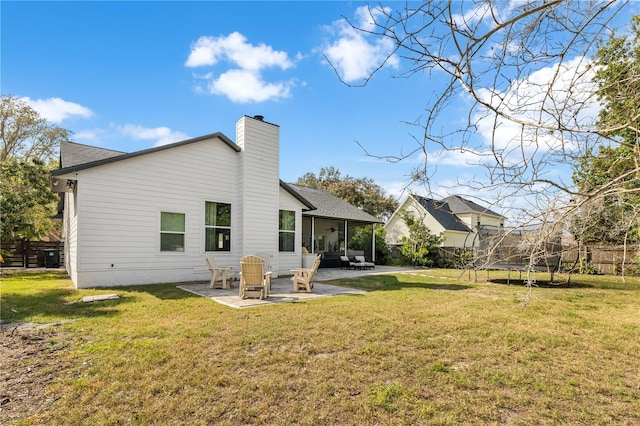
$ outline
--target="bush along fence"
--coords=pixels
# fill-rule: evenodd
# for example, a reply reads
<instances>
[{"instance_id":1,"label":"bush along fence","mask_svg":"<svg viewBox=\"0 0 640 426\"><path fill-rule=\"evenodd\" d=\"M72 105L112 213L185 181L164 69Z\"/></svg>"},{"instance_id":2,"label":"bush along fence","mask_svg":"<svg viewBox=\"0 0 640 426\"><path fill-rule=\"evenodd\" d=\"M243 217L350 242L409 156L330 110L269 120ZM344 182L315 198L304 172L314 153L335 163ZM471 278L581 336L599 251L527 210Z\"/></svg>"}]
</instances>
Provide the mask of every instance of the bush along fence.
<instances>
[{"instance_id":1,"label":"bush along fence","mask_svg":"<svg viewBox=\"0 0 640 426\"><path fill-rule=\"evenodd\" d=\"M22 268L34 268L39 267L56 268L64 266L63 252L64 254L64 244L60 241L24 241L16 243L2 243L1 246L3 253L9 253L9 255L3 255L4 263L0 264L1 267Z\"/></svg>"}]
</instances>

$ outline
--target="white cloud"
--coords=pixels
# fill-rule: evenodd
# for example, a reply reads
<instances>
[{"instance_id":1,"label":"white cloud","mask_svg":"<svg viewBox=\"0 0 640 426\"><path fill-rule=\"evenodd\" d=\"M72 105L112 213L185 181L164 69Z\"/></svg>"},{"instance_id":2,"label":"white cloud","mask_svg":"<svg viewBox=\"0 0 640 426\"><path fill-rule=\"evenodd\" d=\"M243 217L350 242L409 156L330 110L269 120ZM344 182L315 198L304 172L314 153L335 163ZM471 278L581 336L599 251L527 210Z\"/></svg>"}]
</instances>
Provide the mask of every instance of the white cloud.
<instances>
[{"instance_id":1,"label":"white cloud","mask_svg":"<svg viewBox=\"0 0 640 426\"><path fill-rule=\"evenodd\" d=\"M259 74L246 70L231 70L222 74L216 79L211 80L209 85L210 93L225 95L232 101L237 103L262 102L270 99L289 96L291 83L280 82L276 83L269 83L264 81Z\"/></svg>"},{"instance_id":2,"label":"white cloud","mask_svg":"<svg viewBox=\"0 0 640 426\"><path fill-rule=\"evenodd\" d=\"M38 112L40 116L53 123L59 123L67 119L79 117L82 118L89 118L93 116L93 112L88 108L76 103L66 101L60 98L54 98L33 100L28 97L24 97L20 99L29 105Z\"/></svg>"},{"instance_id":3,"label":"white cloud","mask_svg":"<svg viewBox=\"0 0 640 426\"><path fill-rule=\"evenodd\" d=\"M84 141L86 143L91 143L95 144L98 143L105 133L103 129L86 129L80 131L74 132L74 140L80 141Z\"/></svg>"},{"instance_id":4,"label":"white cloud","mask_svg":"<svg viewBox=\"0 0 640 426\"><path fill-rule=\"evenodd\" d=\"M461 12L458 14L454 13L451 15L452 21L461 30L474 32L477 26L483 25L489 28L495 28L498 22L503 22L510 18L515 10L521 10L526 7L529 0L513 0L506 2L457 2L453 5L459 5ZM469 4L471 7L464 10Z\"/></svg>"},{"instance_id":5,"label":"white cloud","mask_svg":"<svg viewBox=\"0 0 640 426\"><path fill-rule=\"evenodd\" d=\"M366 6L362 6L357 8L354 14L356 21L357 26L362 29L366 31L373 31L376 27L375 23L377 19L384 18L384 13L388 14L391 10L390 8L386 7L381 8L380 6L370 8Z\"/></svg>"},{"instance_id":6,"label":"white cloud","mask_svg":"<svg viewBox=\"0 0 640 426\"><path fill-rule=\"evenodd\" d=\"M442 173L436 187L447 189L464 196L482 193L483 198L496 200L510 217L515 218L516 213L522 215L538 204L535 194L545 197L551 197L554 189L547 184L539 182L527 187L513 187L506 185L488 185L488 176L496 166L497 159L507 166L520 166L523 173L535 173L535 178L544 178L569 185L571 181L571 167L560 160L564 152L575 152L584 149L583 142L579 137L567 138L567 134L552 130L560 118L562 123L584 130L592 127L597 117L600 106L595 96L595 86L591 79L595 70L588 59L577 57L564 63L542 68L519 80L513 80L507 90L498 92L487 89L478 91L485 101L510 116L512 121L477 109L471 121L476 124L478 138L468 141L474 145L466 150L454 149L429 152L428 163L437 166L447 166L447 170L454 174ZM546 129L537 128L538 124L550 127ZM535 163L539 168L532 167Z\"/></svg>"},{"instance_id":7,"label":"white cloud","mask_svg":"<svg viewBox=\"0 0 640 426\"><path fill-rule=\"evenodd\" d=\"M203 75L193 75L199 79L204 80L209 93L227 96L231 101L239 103L261 102L290 96L290 89L294 84L294 80L269 82L264 79L263 73L266 69L277 68L284 71L294 66L287 53L282 51L276 51L272 47L261 43L256 46L248 43L246 37L237 31L226 36L216 37L204 36L199 38L191 47L191 51L185 65L192 68L199 67L210 67L225 63L229 64L229 70L218 73L210 72ZM197 85L195 91L203 91L203 86Z\"/></svg>"},{"instance_id":8,"label":"white cloud","mask_svg":"<svg viewBox=\"0 0 640 426\"><path fill-rule=\"evenodd\" d=\"M395 46L391 40L380 38L373 40L360 30L355 29L344 20L334 21L330 29L339 36L334 42L323 48L323 53L344 81L348 83L367 78L378 67L386 60L386 65L395 68L399 67L399 60L395 55L391 55ZM366 30L374 29L372 14L374 19L383 17L383 11L388 13L389 9L372 8L370 11L365 5L356 10L356 27Z\"/></svg>"},{"instance_id":9,"label":"white cloud","mask_svg":"<svg viewBox=\"0 0 640 426\"><path fill-rule=\"evenodd\" d=\"M445 171L455 171L456 176L460 174L462 169L467 170L477 167L487 161L494 161L494 157L491 151L487 149L478 150L470 148L459 149L442 149L430 151L427 155L423 152L410 159L412 163L419 164L426 164L429 169L433 171L438 170L440 175L443 171L446 176L452 174Z\"/></svg>"},{"instance_id":10,"label":"white cloud","mask_svg":"<svg viewBox=\"0 0 640 426\"><path fill-rule=\"evenodd\" d=\"M206 36L200 37L197 42L192 45L189 57L185 65L189 67L209 66L214 65L220 61L225 59L242 69L249 70L259 70L270 67L278 67L285 70L293 66L286 52L272 50L273 48L262 43L256 46L248 43L246 37L238 32L234 32L226 37L212 37Z\"/></svg>"},{"instance_id":11,"label":"white cloud","mask_svg":"<svg viewBox=\"0 0 640 426\"><path fill-rule=\"evenodd\" d=\"M481 3L475 7L470 8L462 14L452 14L451 18L453 23L459 27L466 28L470 28L474 25L484 20L494 7L492 4L487 2L488 3ZM461 7L465 5L465 3L458 3Z\"/></svg>"},{"instance_id":12,"label":"white cloud","mask_svg":"<svg viewBox=\"0 0 640 426\"><path fill-rule=\"evenodd\" d=\"M167 127L161 126L163 127L150 128L129 124L117 127L120 132L135 139L142 140L155 140L154 146L159 146L188 139L190 136L178 131L173 131Z\"/></svg>"},{"instance_id":13,"label":"white cloud","mask_svg":"<svg viewBox=\"0 0 640 426\"><path fill-rule=\"evenodd\" d=\"M394 196L398 200L402 200L408 193L411 182L407 178L407 181L391 181L380 183L380 187L384 190L386 195L390 196Z\"/></svg>"},{"instance_id":14,"label":"white cloud","mask_svg":"<svg viewBox=\"0 0 640 426\"><path fill-rule=\"evenodd\" d=\"M537 70L521 80L514 80L506 91L500 93L486 89L479 90L480 95L485 101L512 118L495 117L491 115L483 116L481 111L475 115L478 131L487 150L492 146L494 152L501 154L504 160L516 164L528 159L550 152L560 153L576 149L576 139L566 139L562 133L554 131L560 121L564 126L582 130L593 128L600 106L594 95L596 89L592 79L595 71L590 62L583 57L577 57L569 61ZM548 126L546 130L537 126Z\"/></svg>"}]
</instances>

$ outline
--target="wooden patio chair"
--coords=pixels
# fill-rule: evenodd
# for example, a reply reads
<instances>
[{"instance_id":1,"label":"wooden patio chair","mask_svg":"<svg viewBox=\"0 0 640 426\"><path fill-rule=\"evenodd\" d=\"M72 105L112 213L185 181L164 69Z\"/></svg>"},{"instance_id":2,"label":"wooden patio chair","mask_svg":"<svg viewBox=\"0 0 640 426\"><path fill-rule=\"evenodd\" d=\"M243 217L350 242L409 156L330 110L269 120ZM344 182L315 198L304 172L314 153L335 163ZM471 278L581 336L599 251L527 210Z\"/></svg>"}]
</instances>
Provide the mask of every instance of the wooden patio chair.
<instances>
[{"instance_id":1,"label":"wooden patio chair","mask_svg":"<svg viewBox=\"0 0 640 426\"><path fill-rule=\"evenodd\" d=\"M315 260L313 264L312 268L301 268L290 270L294 274L291 278L293 282L293 291L295 292L302 291L311 292L313 288L313 278L319 267L321 261L321 257L322 256L318 255Z\"/></svg>"},{"instance_id":2,"label":"wooden patio chair","mask_svg":"<svg viewBox=\"0 0 640 426\"><path fill-rule=\"evenodd\" d=\"M227 289L231 287L233 267L223 267L217 266L214 255L211 253L206 253L205 258L208 268L211 273L212 279L211 277L210 287L211 289L218 288Z\"/></svg>"},{"instance_id":3,"label":"wooden patio chair","mask_svg":"<svg viewBox=\"0 0 640 426\"><path fill-rule=\"evenodd\" d=\"M265 263L263 258L253 255L242 257L240 264L240 275L239 294L242 299L249 297L258 297L262 299L266 298L270 292L271 276L273 272L264 270Z\"/></svg>"}]
</instances>

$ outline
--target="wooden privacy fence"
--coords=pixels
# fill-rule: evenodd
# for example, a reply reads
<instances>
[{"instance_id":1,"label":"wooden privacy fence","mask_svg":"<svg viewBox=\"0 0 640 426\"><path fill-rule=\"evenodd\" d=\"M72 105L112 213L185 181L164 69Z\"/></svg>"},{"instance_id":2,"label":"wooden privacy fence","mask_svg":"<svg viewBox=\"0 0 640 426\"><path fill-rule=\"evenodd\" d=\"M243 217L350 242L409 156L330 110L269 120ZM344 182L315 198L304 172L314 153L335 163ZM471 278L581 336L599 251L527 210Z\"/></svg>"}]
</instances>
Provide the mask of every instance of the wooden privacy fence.
<instances>
[{"instance_id":1,"label":"wooden privacy fence","mask_svg":"<svg viewBox=\"0 0 640 426\"><path fill-rule=\"evenodd\" d=\"M558 245L549 251L561 255L561 264L560 271L572 269L577 273L580 267L602 274L617 275L621 274L623 262L626 268L625 275L640 275L640 262L635 262L640 253L640 249L636 246L628 246L625 253L625 248L620 246L598 246L594 245L582 246L563 244L559 254ZM529 257L524 253L518 251L517 247L505 245L495 248L492 254L492 261L526 265ZM439 252L442 258L452 263L459 259L461 253L466 253L469 258L475 260L479 254L477 250L470 248L463 249L451 247L442 247Z\"/></svg>"},{"instance_id":2,"label":"wooden privacy fence","mask_svg":"<svg viewBox=\"0 0 640 426\"><path fill-rule=\"evenodd\" d=\"M584 246L570 245L563 246L562 259L564 266L569 267L573 265L587 265L598 273L616 275L621 274L623 263L627 269L626 274L632 274L636 275L639 272L638 265L635 261L639 253L638 246L627 246L625 256L625 248L620 246L604 246L588 245Z\"/></svg>"},{"instance_id":3,"label":"wooden privacy fence","mask_svg":"<svg viewBox=\"0 0 640 426\"><path fill-rule=\"evenodd\" d=\"M20 243L10 244L2 243L1 248L11 254L8 256L4 256L4 262L1 267L24 268L49 267L63 267L64 263L63 253L64 243L60 241L24 241Z\"/></svg>"}]
</instances>

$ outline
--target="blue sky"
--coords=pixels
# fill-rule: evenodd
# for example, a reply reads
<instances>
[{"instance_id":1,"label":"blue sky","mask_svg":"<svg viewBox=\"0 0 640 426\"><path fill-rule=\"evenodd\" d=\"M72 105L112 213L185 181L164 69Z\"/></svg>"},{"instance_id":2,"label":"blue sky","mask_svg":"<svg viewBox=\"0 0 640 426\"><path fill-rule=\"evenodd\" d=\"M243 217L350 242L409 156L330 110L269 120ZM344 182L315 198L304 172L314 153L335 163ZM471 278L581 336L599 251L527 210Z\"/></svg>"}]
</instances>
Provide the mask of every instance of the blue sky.
<instances>
[{"instance_id":1,"label":"blue sky","mask_svg":"<svg viewBox=\"0 0 640 426\"><path fill-rule=\"evenodd\" d=\"M355 19L360 2L2 2L2 93L28 99L46 118L74 132L74 141L129 152L164 143L220 131L235 141L235 121L244 115L265 115L265 120L281 126L281 178L291 183L308 171L317 174L322 166L333 166L354 177L370 177L392 194L407 183L410 165L388 163L365 156L357 141L373 154L398 154L398 147L415 147L409 135L414 130L401 122L417 119L424 107L423 94L431 84L428 78L407 80L392 78L397 69L383 72L365 88L351 88L341 83L321 54L342 41L343 55L366 64L369 60L344 32L343 16ZM370 68L345 65L346 75L357 82ZM374 41L366 47L375 55L376 46ZM221 52L212 59L211 50Z\"/></svg>"},{"instance_id":2,"label":"blue sky","mask_svg":"<svg viewBox=\"0 0 640 426\"><path fill-rule=\"evenodd\" d=\"M415 74L409 79L397 77L409 68L399 60L390 61L365 87L348 87L340 81L323 56L330 56L342 78L358 85L390 47L375 39L352 33L342 17L361 23L363 2L330 1L326 2L209 2L205 1L187 2L21 2L1 1L1 94L24 98L47 119L74 132L73 141L128 152L220 131L235 141L235 123L242 115L263 115L266 121L280 125L280 176L289 183L308 172L318 173L321 167L334 166L345 175L371 178L389 194L401 196L413 168L424 160L418 152L396 164L366 156L358 142L372 155L395 156L413 151L422 137L422 129L406 124L424 116L426 103L439 86L438 74ZM439 160L434 190L444 197L456 189L439 190L437 182L452 182L464 173L465 156L449 152ZM450 114L452 122L465 115L463 103ZM424 188L414 187L415 192L424 193Z\"/></svg>"}]
</instances>

